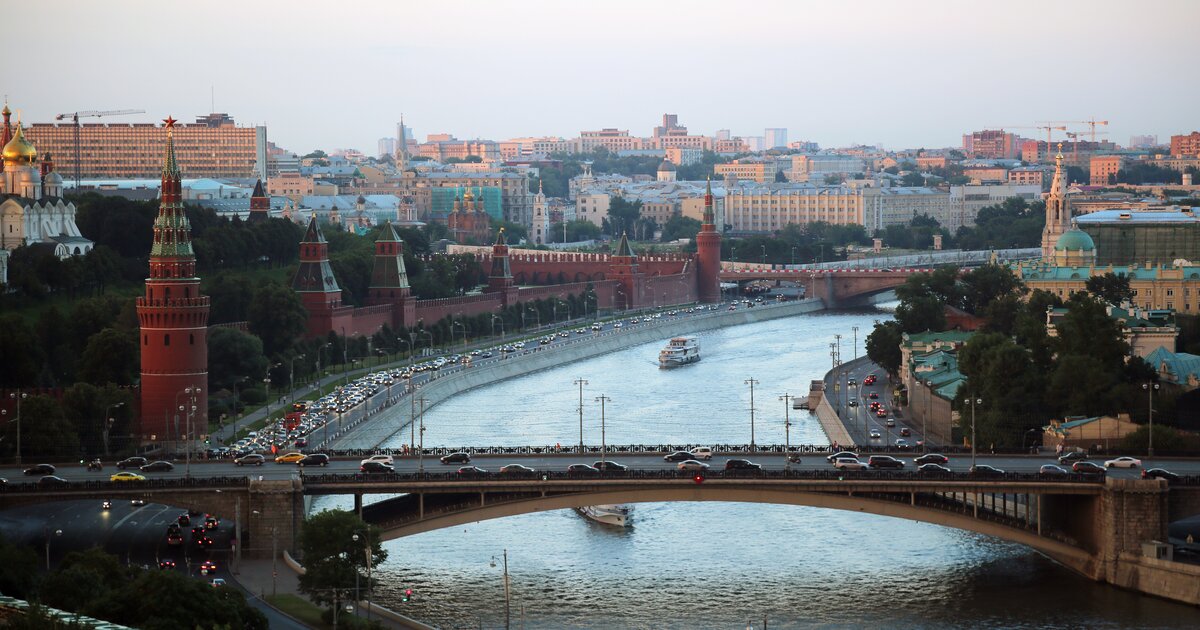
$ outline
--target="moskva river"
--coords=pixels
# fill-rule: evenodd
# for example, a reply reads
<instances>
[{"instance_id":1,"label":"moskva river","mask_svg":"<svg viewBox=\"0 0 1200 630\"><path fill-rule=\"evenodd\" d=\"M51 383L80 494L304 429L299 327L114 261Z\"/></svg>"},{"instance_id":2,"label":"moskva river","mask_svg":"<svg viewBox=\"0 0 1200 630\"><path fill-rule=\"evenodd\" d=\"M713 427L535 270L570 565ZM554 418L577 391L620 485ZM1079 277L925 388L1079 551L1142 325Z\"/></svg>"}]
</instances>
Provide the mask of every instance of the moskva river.
<instances>
[{"instance_id":1,"label":"moskva river","mask_svg":"<svg viewBox=\"0 0 1200 630\"><path fill-rule=\"evenodd\" d=\"M379 603L441 628L501 628L505 625L502 552L508 550L512 628L763 628L876 628L1200 628L1200 610L1118 590L1082 579L1025 547L958 530L891 518L806 507L707 502L637 504L628 530L614 530L564 510L487 521L387 542L390 559L375 570ZM746 443L750 439L748 379L755 378L756 444L784 443L782 393L806 396L811 380L821 378L831 365L829 344L841 333L843 361L854 357L854 326L859 354L875 320L888 319L890 313L875 310L816 314L701 333L702 362L671 370L659 370L655 360L664 340L472 391L427 412L426 444L437 446L578 443L578 378L585 378L585 442L600 444L600 408L595 397L606 395L606 443ZM792 412L791 443L828 443L818 424L805 411ZM351 507L346 499L320 497L313 507ZM401 601L406 588L415 591L411 601Z\"/></svg>"}]
</instances>

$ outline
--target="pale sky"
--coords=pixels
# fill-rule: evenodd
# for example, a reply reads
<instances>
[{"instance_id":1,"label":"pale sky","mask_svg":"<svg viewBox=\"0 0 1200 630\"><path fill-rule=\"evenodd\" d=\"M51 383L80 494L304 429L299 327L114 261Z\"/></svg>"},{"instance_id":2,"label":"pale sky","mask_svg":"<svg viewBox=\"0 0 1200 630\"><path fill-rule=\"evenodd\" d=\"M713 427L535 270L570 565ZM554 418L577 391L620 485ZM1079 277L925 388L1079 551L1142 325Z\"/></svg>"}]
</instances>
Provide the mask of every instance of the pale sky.
<instances>
[{"instance_id":1,"label":"pale sky","mask_svg":"<svg viewBox=\"0 0 1200 630\"><path fill-rule=\"evenodd\" d=\"M1200 0L841 1L461 0L303 2L296 0L184 1L114 0L4 0L3 72L0 87L26 122L52 122L55 114L79 110L145 109L148 114L106 119L112 122L140 122L174 116L187 122L210 111L210 89L218 111L229 113L241 124L267 124L269 139L290 150L356 148L373 155L379 137L392 136L401 113L419 135L446 132L465 138L503 139L529 135L577 136L580 130L616 127L647 137L665 112L676 113L692 133L710 134L727 127L736 135L762 135L764 127L788 127L790 140L811 139L825 147L878 142L889 148L960 146L962 132L1003 126L1028 137L1045 138L1043 131L1014 128L1049 120L1110 120L1107 138L1124 145L1132 134L1158 134L1159 141L1200 128L1200 84L1194 52Z\"/></svg>"}]
</instances>

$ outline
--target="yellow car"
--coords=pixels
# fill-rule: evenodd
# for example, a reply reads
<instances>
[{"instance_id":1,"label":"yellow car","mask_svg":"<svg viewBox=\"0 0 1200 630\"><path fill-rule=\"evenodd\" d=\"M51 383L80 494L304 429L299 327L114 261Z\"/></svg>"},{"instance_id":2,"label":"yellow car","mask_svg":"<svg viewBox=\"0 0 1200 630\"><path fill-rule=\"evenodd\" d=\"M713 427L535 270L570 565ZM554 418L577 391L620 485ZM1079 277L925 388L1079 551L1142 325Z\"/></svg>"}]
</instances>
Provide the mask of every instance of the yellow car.
<instances>
[{"instance_id":1,"label":"yellow car","mask_svg":"<svg viewBox=\"0 0 1200 630\"><path fill-rule=\"evenodd\" d=\"M276 457L274 461L277 463L296 463L305 457L303 453L293 452Z\"/></svg>"},{"instance_id":2,"label":"yellow car","mask_svg":"<svg viewBox=\"0 0 1200 630\"><path fill-rule=\"evenodd\" d=\"M137 473L129 472L119 472L110 476L110 482L128 482L145 481L146 477Z\"/></svg>"}]
</instances>

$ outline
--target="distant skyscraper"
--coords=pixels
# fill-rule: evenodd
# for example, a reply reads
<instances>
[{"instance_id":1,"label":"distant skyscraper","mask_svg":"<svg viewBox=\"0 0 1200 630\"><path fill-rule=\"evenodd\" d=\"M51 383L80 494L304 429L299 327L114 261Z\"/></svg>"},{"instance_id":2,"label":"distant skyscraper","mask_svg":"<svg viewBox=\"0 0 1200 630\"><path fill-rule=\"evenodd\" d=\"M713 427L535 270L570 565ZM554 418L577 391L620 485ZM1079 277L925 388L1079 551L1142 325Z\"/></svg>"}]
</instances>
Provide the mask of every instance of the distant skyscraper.
<instances>
[{"instance_id":1,"label":"distant skyscraper","mask_svg":"<svg viewBox=\"0 0 1200 630\"><path fill-rule=\"evenodd\" d=\"M385 137L378 140L377 153L378 158L387 155L393 155L396 149L396 138Z\"/></svg>"},{"instance_id":2,"label":"distant skyscraper","mask_svg":"<svg viewBox=\"0 0 1200 630\"><path fill-rule=\"evenodd\" d=\"M788 143L787 138L787 128L766 128L764 131L764 149L786 148Z\"/></svg>"},{"instance_id":3,"label":"distant skyscraper","mask_svg":"<svg viewBox=\"0 0 1200 630\"><path fill-rule=\"evenodd\" d=\"M763 136L743 136L743 142L749 147L751 151L760 151L764 150L765 140Z\"/></svg>"},{"instance_id":4,"label":"distant skyscraper","mask_svg":"<svg viewBox=\"0 0 1200 630\"><path fill-rule=\"evenodd\" d=\"M1130 137L1129 146L1131 148L1147 148L1155 146L1158 144L1157 137L1156 135L1135 135Z\"/></svg>"},{"instance_id":5,"label":"distant skyscraper","mask_svg":"<svg viewBox=\"0 0 1200 630\"><path fill-rule=\"evenodd\" d=\"M726 141L731 139L731 131L728 129L721 129L716 131L716 140L721 141Z\"/></svg>"}]
</instances>

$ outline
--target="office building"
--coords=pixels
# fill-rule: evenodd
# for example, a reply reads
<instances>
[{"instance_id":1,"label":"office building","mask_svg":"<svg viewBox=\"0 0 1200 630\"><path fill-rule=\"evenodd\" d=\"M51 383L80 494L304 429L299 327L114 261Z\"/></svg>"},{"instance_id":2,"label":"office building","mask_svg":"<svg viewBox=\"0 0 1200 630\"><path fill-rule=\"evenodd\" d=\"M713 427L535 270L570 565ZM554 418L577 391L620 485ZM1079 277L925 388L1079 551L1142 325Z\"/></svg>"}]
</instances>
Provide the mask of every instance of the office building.
<instances>
[{"instance_id":1,"label":"office building","mask_svg":"<svg viewBox=\"0 0 1200 630\"><path fill-rule=\"evenodd\" d=\"M395 152L396 142L396 138L385 137L378 140L377 145L376 157L393 156Z\"/></svg>"},{"instance_id":2,"label":"office building","mask_svg":"<svg viewBox=\"0 0 1200 630\"><path fill-rule=\"evenodd\" d=\"M764 149L786 148L788 144L787 137L787 128L766 128L764 131Z\"/></svg>"},{"instance_id":3,"label":"office building","mask_svg":"<svg viewBox=\"0 0 1200 630\"><path fill-rule=\"evenodd\" d=\"M748 180L760 183L772 183L776 181L777 165L773 159L739 159L726 164L714 164L714 175L722 179L732 176L738 180Z\"/></svg>"}]
</instances>

